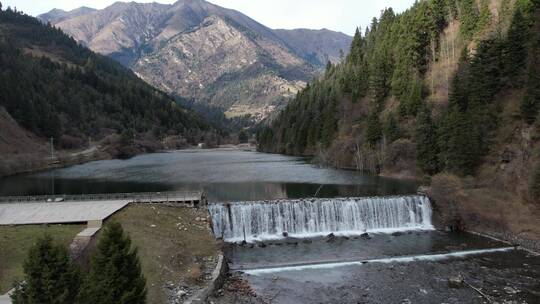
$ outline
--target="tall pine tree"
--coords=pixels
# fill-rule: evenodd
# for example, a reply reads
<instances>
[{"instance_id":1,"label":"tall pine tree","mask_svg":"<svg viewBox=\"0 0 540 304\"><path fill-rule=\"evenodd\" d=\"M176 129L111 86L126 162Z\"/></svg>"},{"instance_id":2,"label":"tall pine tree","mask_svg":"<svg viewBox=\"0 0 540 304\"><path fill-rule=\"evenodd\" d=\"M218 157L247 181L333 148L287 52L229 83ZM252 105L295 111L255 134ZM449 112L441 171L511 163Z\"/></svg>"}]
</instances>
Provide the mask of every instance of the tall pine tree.
<instances>
[{"instance_id":1,"label":"tall pine tree","mask_svg":"<svg viewBox=\"0 0 540 304\"><path fill-rule=\"evenodd\" d=\"M455 105L444 117L439 130L440 135L439 140L440 157L446 169L456 174L464 176L474 174L479 164L484 151L483 147L479 145L482 140L477 127L474 122L473 115L467 111L461 112Z\"/></svg>"},{"instance_id":2,"label":"tall pine tree","mask_svg":"<svg viewBox=\"0 0 540 304\"><path fill-rule=\"evenodd\" d=\"M529 124L533 124L536 120L540 109L540 68L536 65L529 65L529 70L527 84L527 88L524 96L521 103L520 107L521 115L525 121ZM540 61L540 60L536 59L532 59L535 61Z\"/></svg>"},{"instance_id":3,"label":"tall pine tree","mask_svg":"<svg viewBox=\"0 0 540 304\"><path fill-rule=\"evenodd\" d=\"M132 248L130 238L124 232L120 224L114 222L107 225L99 242L96 254L92 258L90 271L82 287L79 297L79 303L84 304L141 304L146 303L146 281L142 273L141 268L136 249Z\"/></svg>"},{"instance_id":4,"label":"tall pine tree","mask_svg":"<svg viewBox=\"0 0 540 304\"><path fill-rule=\"evenodd\" d=\"M431 116L429 109L425 105L418 115L417 120L417 126L415 132L415 136L418 166L426 173L432 175L439 171L439 162L438 155L439 151L437 143L437 130Z\"/></svg>"},{"instance_id":5,"label":"tall pine tree","mask_svg":"<svg viewBox=\"0 0 540 304\"><path fill-rule=\"evenodd\" d=\"M349 54L349 62L353 64L359 64L361 59L362 59L363 45L363 40L362 35L359 28L357 28L352 42Z\"/></svg>"},{"instance_id":6,"label":"tall pine tree","mask_svg":"<svg viewBox=\"0 0 540 304\"><path fill-rule=\"evenodd\" d=\"M388 143L391 143L395 141L401 137L401 132L398 126L395 116L391 114L386 121L384 125L384 128L383 132L386 139Z\"/></svg>"},{"instance_id":7,"label":"tall pine tree","mask_svg":"<svg viewBox=\"0 0 540 304\"><path fill-rule=\"evenodd\" d=\"M368 143L372 146L373 146L378 143L382 136L382 129L379 118L376 112L372 112L369 116L367 120L367 126L365 130L365 138L367 142Z\"/></svg>"},{"instance_id":8,"label":"tall pine tree","mask_svg":"<svg viewBox=\"0 0 540 304\"><path fill-rule=\"evenodd\" d=\"M475 0L463 0L459 2L459 6L461 26L460 28L462 36L466 39L471 38L475 32L479 18L479 13L477 5Z\"/></svg>"},{"instance_id":9,"label":"tall pine tree","mask_svg":"<svg viewBox=\"0 0 540 304\"><path fill-rule=\"evenodd\" d=\"M523 14L520 8L516 9L509 29L508 30L508 34L505 45L504 64L506 76L510 78L514 83L516 82L513 78L519 75L526 63L527 55L527 50L526 45L528 38L529 27L523 15Z\"/></svg>"},{"instance_id":10,"label":"tall pine tree","mask_svg":"<svg viewBox=\"0 0 540 304\"><path fill-rule=\"evenodd\" d=\"M24 281L20 283L16 284L15 290L11 297L14 304L72 304L79 290L80 282L79 272L76 267L71 263L67 249L61 245L55 244L50 236L46 235L41 238L30 248L27 259L24 264Z\"/></svg>"},{"instance_id":11,"label":"tall pine tree","mask_svg":"<svg viewBox=\"0 0 540 304\"><path fill-rule=\"evenodd\" d=\"M529 52L528 69L526 85L526 91L520 107L521 115L526 122L530 124L534 123L540 109L540 59L538 55L540 51L540 33L535 33L533 39L531 47Z\"/></svg>"}]
</instances>

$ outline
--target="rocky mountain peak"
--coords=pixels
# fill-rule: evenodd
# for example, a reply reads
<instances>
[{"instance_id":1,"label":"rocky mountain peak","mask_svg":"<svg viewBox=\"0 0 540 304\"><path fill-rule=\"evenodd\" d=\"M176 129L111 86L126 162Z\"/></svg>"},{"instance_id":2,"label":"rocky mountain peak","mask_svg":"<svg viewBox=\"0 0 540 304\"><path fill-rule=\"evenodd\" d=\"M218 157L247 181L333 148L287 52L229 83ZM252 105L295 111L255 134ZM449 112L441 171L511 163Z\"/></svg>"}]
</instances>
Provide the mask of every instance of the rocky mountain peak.
<instances>
[{"instance_id":1,"label":"rocky mountain peak","mask_svg":"<svg viewBox=\"0 0 540 304\"><path fill-rule=\"evenodd\" d=\"M39 16L39 18L45 22L49 22L55 24L64 20L72 18L93 12L95 9L83 6L76 9L70 11L66 11L61 9L53 9L46 13Z\"/></svg>"},{"instance_id":2,"label":"rocky mountain peak","mask_svg":"<svg viewBox=\"0 0 540 304\"><path fill-rule=\"evenodd\" d=\"M231 115L268 113L270 108L282 105L321 70L329 59L335 61L339 59L339 50L349 48L352 38L344 34L328 31L292 30L273 30L237 11L220 7L204 0L180 0L170 5L154 3L117 2L106 8L73 15L66 14L56 22L51 22L79 41L95 51L111 57L131 68L143 79L168 93L182 96L220 109ZM42 15L40 19L45 20L50 17Z\"/></svg>"}]
</instances>

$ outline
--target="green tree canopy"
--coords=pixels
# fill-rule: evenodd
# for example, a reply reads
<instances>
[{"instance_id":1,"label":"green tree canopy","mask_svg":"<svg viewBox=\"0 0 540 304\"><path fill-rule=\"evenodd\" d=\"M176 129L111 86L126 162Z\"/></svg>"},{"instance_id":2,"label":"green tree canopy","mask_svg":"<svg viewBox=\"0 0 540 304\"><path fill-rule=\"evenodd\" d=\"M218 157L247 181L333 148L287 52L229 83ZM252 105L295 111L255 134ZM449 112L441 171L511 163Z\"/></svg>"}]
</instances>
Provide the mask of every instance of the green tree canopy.
<instances>
[{"instance_id":1,"label":"green tree canopy","mask_svg":"<svg viewBox=\"0 0 540 304\"><path fill-rule=\"evenodd\" d=\"M60 245L54 243L52 239L48 234L38 240L30 249L27 258L24 264L24 281L20 283L16 284L15 291L12 295L12 300L14 304L71 304L76 297L80 284L80 280L79 273L76 267L71 263L67 249Z\"/></svg>"},{"instance_id":2,"label":"green tree canopy","mask_svg":"<svg viewBox=\"0 0 540 304\"><path fill-rule=\"evenodd\" d=\"M374 144L378 143L382 136L382 129L380 121L378 116L375 112L368 117L367 121L367 125L365 133L365 138L367 142L371 145L376 145Z\"/></svg>"},{"instance_id":3,"label":"green tree canopy","mask_svg":"<svg viewBox=\"0 0 540 304\"><path fill-rule=\"evenodd\" d=\"M439 168L439 162L438 155L439 151L437 141L437 129L431 117L431 113L425 106L418 115L417 120L417 126L415 132L415 136L418 166L427 174L434 174L438 172Z\"/></svg>"},{"instance_id":4,"label":"green tree canopy","mask_svg":"<svg viewBox=\"0 0 540 304\"><path fill-rule=\"evenodd\" d=\"M92 258L90 271L82 286L79 298L79 303L84 304L141 304L146 303L146 281L142 273L141 268L136 249L132 248L130 238L124 232L122 227L119 223L113 222L106 226L100 239L97 247L97 251Z\"/></svg>"}]
</instances>

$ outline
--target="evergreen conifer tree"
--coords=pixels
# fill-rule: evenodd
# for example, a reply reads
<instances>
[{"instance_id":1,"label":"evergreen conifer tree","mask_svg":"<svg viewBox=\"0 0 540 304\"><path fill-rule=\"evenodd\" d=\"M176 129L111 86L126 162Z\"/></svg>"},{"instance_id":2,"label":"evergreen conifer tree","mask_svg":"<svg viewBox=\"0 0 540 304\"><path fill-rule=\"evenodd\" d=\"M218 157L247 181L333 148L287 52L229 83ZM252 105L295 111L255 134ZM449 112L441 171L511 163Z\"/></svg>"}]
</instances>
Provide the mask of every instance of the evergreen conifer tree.
<instances>
[{"instance_id":1,"label":"evergreen conifer tree","mask_svg":"<svg viewBox=\"0 0 540 304\"><path fill-rule=\"evenodd\" d=\"M463 0L459 1L460 7L460 16L461 26L460 28L462 36L467 39L471 38L475 31L479 18L479 13L477 5L475 0Z\"/></svg>"},{"instance_id":2,"label":"evergreen conifer tree","mask_svg":"<svg viewBox=\"0 0 540 304\"><path fill-rule=\"evenodd\" d=\"M327 61L326 67L325 70L327 72L325 72L328 77L331 73L333 68L333 65L331 61ZM310 88L306 87L306 90Z\"/></svg>"},{"instance_id":3,"label":"evergreen conifer tree","mask_svg":"<svg viewBox=\"0 0 540 304\"><path fill-rule=\"evenodd\" d=\"M24 264L24 281L20 283L16 284L15 290L11 297L14 304L72 304L79 290L80 281L79 273L76 267L71 263L67 249L61 245L55 244L50 236L46 235L41 238L30 248L27 259Z\"/></svg>"},{"instance_id":4,"label":"evergreen conifer tree","mask_svg":"<svg viewBox=\"0 0 540 304\"><path fill-rule=\"evenodd\" d=\"M415 116L417 113L420 106L422 102L422 85L419 80L414 79L411 84L410 90L407 102L406 108L406 112L408 115Z\"/></svg>"},{"instance_id":5,"label":"evergreen conifer tree","mask_svg":"<svg viewBox=\"0 0 540 304\"><path fill-rule=\"evenodd\" d=\"M435 28L435 31L438 33L443 29L446 24L446 0L433 0L429 3L430 5L430 10Z\"/></svg>"},{"instance_id":6,"label":"evergreen conifer tree","mask_svg":"<svg viewBox=\"0 0 540 304\"><path fill-rule=\"evenodd\" d=\"M527 84L527 88L524 96L521 103L520 107L521 115L525 121L529 124L533 124L536 119L540 109L540 69L533 64L529 66L529 70Z\"/></svg>"},{"instance_id":7,"label":"evergreen conifer tree","mask_svg":"<svg viewBox=\"0 0 540 304\"><path fill-rule=\"evenodd\" d=\"M526 122L530 124L534 123L540 110L540 60L538 53L540 50L540 37L539 38L537 33L530 51L531 55L529 60L525 95L520 106L521 115Z\"/></svg>"},{"instance_id":8,"label":"evergreen conifer tree","mask_svg":"<svg viewBox=\"0 0 540 304\"><path fill-rule=\"evenodd\" d=\"M522 70L525 65L527 57L527 50L526 45L528 38L528 25L520 9L516 9L509 29L508 30L508 35L506 41L504 63L506 76L512 78L517 76Z\"/></svg>"},{"instance_id":9,"label":"evergreen conifer tree","mask_svg":"<svg viewBox=\"0 0 540 304\"><path fill-rule=\"evenodd\" d=\"M401 133L398 126L396 119L394 115L390 115L386 122L385 123L384 128L384 132L383 132L388 142L391 143L395 141L401 137Z\"/></svg>"},{"instance_id":10,"label":"evergreen conifer tree","mask_svg":"<svg viewBox=\"0 0 540 304\"><path fill-rule=\"evenodd\" d=\"M479 31L483 30L486 26L488 26L492 18L491 9L490 11L489 4L489 0L481 0L481 6L477 23L477 27L476 30Z\"/></svg>"},{"instance_id":11,"label":"evergreen conifer tree","mask_svg":"<svg viewBox=\"0 0 540 304\"><path fill-rule=\"evenodd\" d=\"M366 142L373 146L374 145L378 143L382 136L382 130L379 118L376 112L375 112L371 114L370 114L367 121L367 125L365 133Z\"/></svg>"},{"instance_id":12,"label":"evergreen conifer tree","mask_svg":"<svg viewBox=\"0 0 540 304\"><path fill-rule=\"evenodd\" d=\"M437 131L429 110L425 105L419 113L417 119L417 124L415 132L415 136L418 166L426 173L432 175L438 172L439 168L439 162L438 155L439 151L437 143Z\"/></svg>"},{"instance_id":13,"label":"evergreen conifer tree","mask_svg":"<svg viewBox=\"0 0 540 304\"><path fill-rule=\"evenodd\" d=\"M136 249L132 249L130 237L124 234L121 224L113 222L107 225L104 229L103 234L98 244L96 253L92 258L90 271L86 279L81 288L81 292L79 295L79 303L84 304L141 304L146 303L146 296L145 279L142 274L141 268Z\"/></svg>"},{"instance_id":14,"label":"evergreen conifer tree","mask_svg":"<svg viewBox=\"0 0 540 304\"><path fill-rule=\"evenodd\" d=\"M455 106L445 116L440 130L439 145L441 158L445 165L445 169L462 176L473 174L478 166L480 158L482 154L482 148L479 144L481 140L477 127L474 123L472 116L468 111L462 112Z\"/></svg>"},{"instance_id":15,"label":"evergreen conifer tree","mask_svg":"<svg viewBox=\"0 0 540 304\"><path fill-rule=\"evenodd\" d=\"M331 95L330 99L323 112L323 122L321 134L322 139L322 143L327 147L330 145L333 140L333 136L337 130L337 126L336 111L338 103L337 97Z\"/></svg>"},{"instance_id":16,"label":"evergreen conifer tree","mask_svg":"<svg viewBox=\"0 0 540 304\"><path fill-rule=\"evenodd\" d=\"M357 28L351 45L349 56L349 61L353 64L358 64L360 61L362 57L362 43L363 45L362 39L362 35L359 28Z\"/></svg>"}]
</instances>

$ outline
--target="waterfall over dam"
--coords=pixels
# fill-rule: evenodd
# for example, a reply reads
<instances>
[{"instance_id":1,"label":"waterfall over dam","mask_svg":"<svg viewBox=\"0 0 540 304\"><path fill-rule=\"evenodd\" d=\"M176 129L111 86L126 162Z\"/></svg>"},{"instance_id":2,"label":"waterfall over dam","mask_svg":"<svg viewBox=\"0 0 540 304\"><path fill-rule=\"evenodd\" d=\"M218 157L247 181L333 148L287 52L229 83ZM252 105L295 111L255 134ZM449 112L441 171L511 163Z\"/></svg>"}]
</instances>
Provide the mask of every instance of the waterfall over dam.
<instances>
[{"instance_id":1,"label":"waterfall over dam","mask_svg":"<svg viewBox=\"0 0 540 304\"><path fill-rule=\"evenodd\" d=\"M330 233L346 235L356 235L368 232L390 232L420 229L433 229L431 222L431 205L428 197L415 195L411 196L352 198L313 199L226 203L208 205L212 220L214 235L229 242L274 239L282 237L284 233L291 237L303 238L326 235Z\"/></svg>"}]
</instances>

